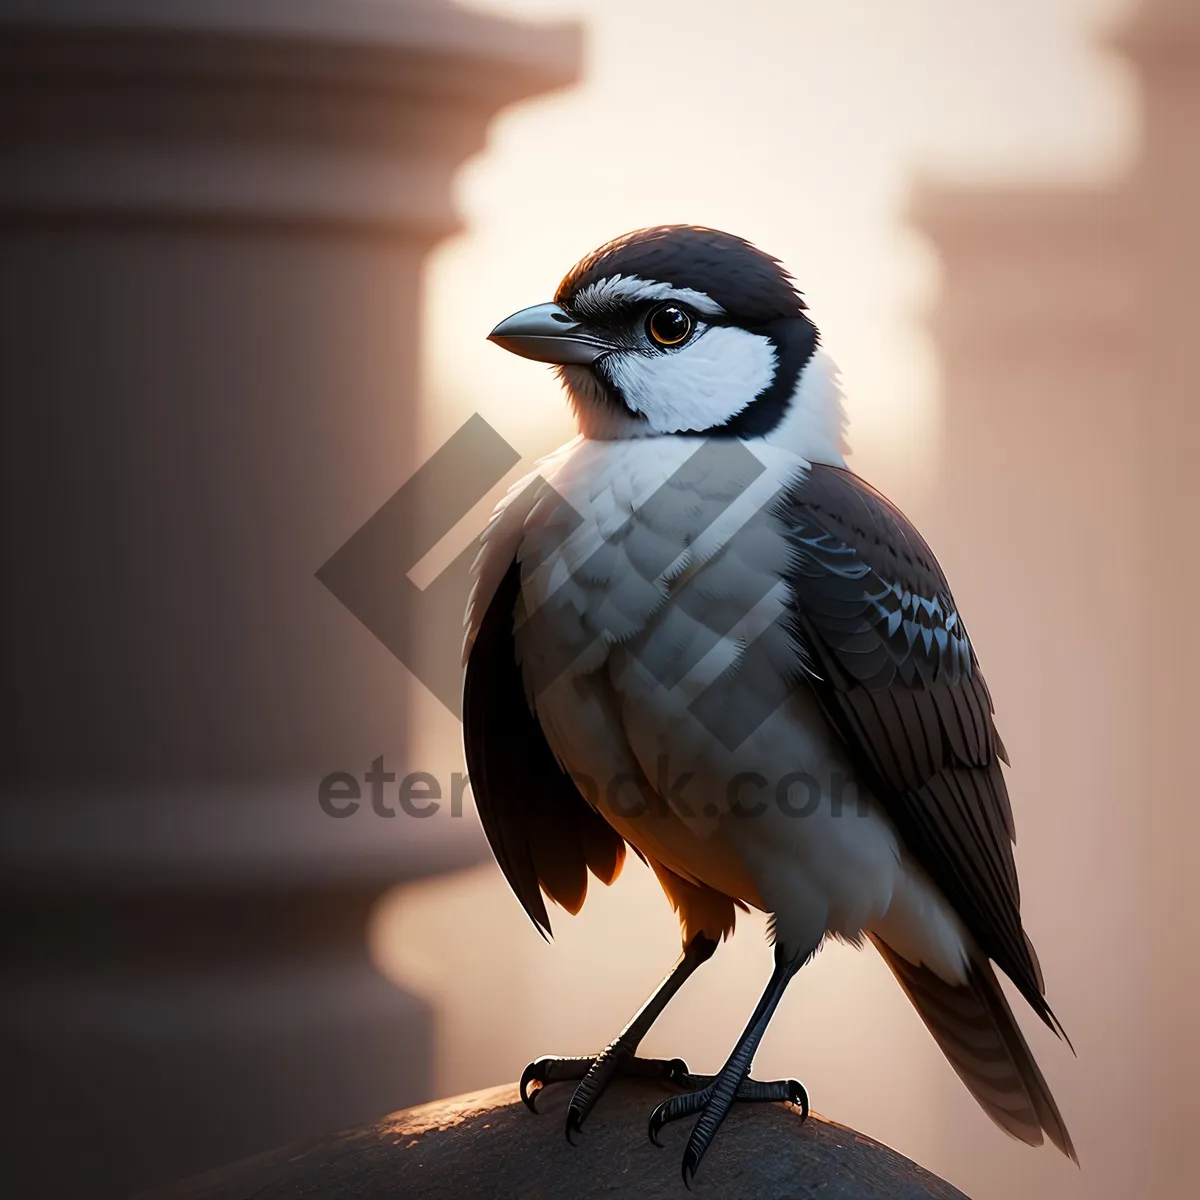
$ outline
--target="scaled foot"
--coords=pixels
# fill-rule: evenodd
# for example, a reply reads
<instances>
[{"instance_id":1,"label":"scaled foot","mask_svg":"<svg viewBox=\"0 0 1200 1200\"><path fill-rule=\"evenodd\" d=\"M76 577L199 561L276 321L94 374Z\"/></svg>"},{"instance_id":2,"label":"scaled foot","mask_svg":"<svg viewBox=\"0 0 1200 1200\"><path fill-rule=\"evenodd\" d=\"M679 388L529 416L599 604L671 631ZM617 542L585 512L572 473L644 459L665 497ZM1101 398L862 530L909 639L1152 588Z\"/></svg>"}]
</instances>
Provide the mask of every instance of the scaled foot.
<instances>
[{"instance_id":1,"label":"scaled foot","mask_svg":"<svg viewBox=\"0 0 1200 1200\"><path fill-rule=\"evenodd\" d=\"M689 1075L687 1064L681 1059L650 1059L638 1057L618 1039L597 1056L576 1058L547 1056L530 1063L523 1072L520 1083L521 1100L536 1114L536 1096L541 1089L549 1084L575 1080L579 1081L567 1110L566 1133L568 1140L579 1128L613 1078L620 1074L665 1080L683 1086L688 1086Z\"/></svg>"},{"instance_id":2,"label":"scaled foot","mask_svg":"<svg viewBox=\"0 0 1200 1200\"><path fill-rule=\"evenodd\" d=\"M689 1187L704 1155L711 1144L719 1127L734 1102L787 1102L799 1107L802 1122L809 1116L809 1099L805 1087L796 1080L757 1081L746 1076L739 1079L727 1070L716 1076L689 1076L678 1082L692 1090L670 1097L655 1108L649 1120L649 1136L656 1145L662 1146L657 1135L666 1124L700 1113L685 1148L682 1166L683 1182Z\"/></svg>"}]
</instances>

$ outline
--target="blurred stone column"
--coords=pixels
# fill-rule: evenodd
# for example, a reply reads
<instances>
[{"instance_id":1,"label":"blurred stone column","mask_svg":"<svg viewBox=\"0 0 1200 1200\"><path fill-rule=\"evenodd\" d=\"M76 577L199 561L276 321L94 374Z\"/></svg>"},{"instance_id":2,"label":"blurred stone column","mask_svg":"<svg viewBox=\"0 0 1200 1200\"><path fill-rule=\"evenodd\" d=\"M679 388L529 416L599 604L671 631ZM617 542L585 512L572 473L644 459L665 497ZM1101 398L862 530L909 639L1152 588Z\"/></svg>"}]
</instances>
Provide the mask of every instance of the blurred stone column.
<instances>
[{"instance_id":1,"label":"blurred stone column","mask_svg":"<svg viewBox=\"0 0 1200 1200\"><path fill-rule=\"evenodd\" d=\"M1154 1069L1147 1087L1159 1100L1150 1156L1160 1175L1145 1191L1162 1196L1195 1192L1195 1167L1187 1150L1194 1135L1195 1097L1200 1068L1200 1035L1196 1015L1200 985L1196 925L1200 909L1200 876L1195 859L1200 842L1200 812L1195 769L1200 700L1200 636L1195 599L1200 593L1200 264L1200 8L1194 0L1147 0L1116 41L1135 66L1141 93L1144 134L1131 188L1143 238L1137 347L1140 365L1138 466L1142 499L1139 641L1145 747L1136 791L1131 797L1144 828L1152 883L1146 892L1156 985L1148 994L1148 1022L1155 1035Z\"/></svg>"},{"instance_id":2,"label":"blurred stone column","mask_svg":"<svg viewBox=\"0 0 1200 1200\"><path fill-rule=\"evenodd\" d=\"M0 554L0 908L4 931L0 1046L5 1108L0 1189L7 1195L112 1195L426 1098L433 1022L425 1004L384 982L369 965L362 936L370 904L392 884L477 861L482 846L465 822L327 818L316 805L317 780L336 769L359 775L382 753L393 770L406 763L406 672L316 580L313 573L413 471L421 263L429 248L457 227L450 192L455 167L482 146L488 120L502 105L569 82L578 71L578 31L504 23L443 4L310 0L0 0Z\"/></svg>"},{"instance_id":3,"label":"blurred stone column","mask_svg":"<svg viewBox=\"0 0 1200 1200\"><path fill-rule=\"evenodd\" d=\"M1182 1195L1194 1191L1194 1165L1187 1153L1200 1053L1194 1010L1200 978L1192 947L1200 884L1194 860L1200 829L1193 768L1200 646L1191 598L1200 593L1200 563L1195 552L1200 498L1200 376L1196 348L1200 317L1200 10L1192 0L1147 0L1113 43L1135 64L1142 92L1141 151L1128 178L1091 191L923 188L913 203L914 218L941 254L945 281L932 320L945 380L944 528L938 541L997 698L999 723L1010 748L1026 914L1046 968L1051 999L1082 1053L1102 1061L1104 1092L1085 1091L1079 1076L1047 1069L1065 1112L1091 1110L1087 1124L1138 1150L1122 1157L1124 1176L1105 1180L1113 1194Z\"/></svg>"},{"instance_id":4,"label":"blurred stone column","mask_svg":"<svg viewBox=\"0 0 1200 1200\"><path fill-rule=\"evenodd\" d=\"M1144 592L1140 572L1142 518L1136 483L1140 432L1138 354L1138 228L1125 190L971 189L925 185L912 200L912 218L940 254L943 282L930 321L942 368L944 407L940 500L931 513L930 533L983 664L1013 765L1008 775L1016 822L1023 915L1044 966L1051 1002L1081 1053L1104 1053L1106 1083L1118 1097L1142 1094L1149 1042L1141 962L1145 961L1143 814L1129 800L1140 787L1143 749L1140 714ZM1149 1114L1093 1095L1064 1050L1034 1030L1033 1045L1068 1121L1138 1143L1148 1135ZM1129 1156L1124 1191L1139 1195L1143 1169L1139 1156ZM947 1114L947 1144L954 1153L956 1114ZM1102 969L1119 945L1120 971ZM1093 1000L1100 971L1104 1003Z\"/></svg>"}]
</instances>

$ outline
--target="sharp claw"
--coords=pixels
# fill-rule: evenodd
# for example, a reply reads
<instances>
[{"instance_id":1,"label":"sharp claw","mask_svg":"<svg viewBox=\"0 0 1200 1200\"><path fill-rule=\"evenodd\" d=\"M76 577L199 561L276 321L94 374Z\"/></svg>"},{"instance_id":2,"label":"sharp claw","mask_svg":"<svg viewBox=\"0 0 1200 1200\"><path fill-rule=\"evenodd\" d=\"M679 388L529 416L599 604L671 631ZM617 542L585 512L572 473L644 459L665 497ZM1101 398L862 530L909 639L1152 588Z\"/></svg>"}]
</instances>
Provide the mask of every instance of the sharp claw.
<instances>
[{"instance_id":1,"label":"sharp claw","mask_svg":"<svg viewBox=\"0 0 1200 1200\"><path fill-rule=\"evenodd\" d=\"M668 1064L668 1081L674 1084L680 1084L690 1074L687 1062L680 1058L673 1058Z\"/></svg>"},{"instance_id":2,"label":"sharp claw","mask_svg":"<svg viewBox=\"0 0 1200 1200\"><path fill-rule=\"evenodd\" d=\"M791 1103L800 1107L801 1111L801 1121L807 1120L810 1114L810 1103L807 1091L803 1084L795 1080L788 1080Z\"/></svg>"},{"instance_id":3,"label":"sharp claw","mask_svg":"<svg viewBox=\"0 0 1200 1200\"><path fill-rule=\"evenodd\" d=\"M520 1097L530 1111L537 1115L536 1096L544 1085L540 1076L547 1060L537 1059L528 1064L523 1073L519 1085ZM529 1084L537 1082L537 1087L529 1092Z\"/></svg>"},{"instance_id":4,"label":"sharp claw","mask_svg":"<svg viewBox=\"0 0 1200 1200\"><path fill-rule=\"evenodd\" d=\"M655 1146L663 1149L663 1145L658 1138L658 1133L666 1122L666 1118L663 1111L667 1105L667 1101L663 1101L652 1112L649 1120L648 1133L650 1139Z\"/></svg>"},{"instance_id":5,"label":"sharp claw","mask_svg":"<svg viewBox=\"0 0 1200 1200\"><path fill-rule=\"evenodd\" d=\"M581 1123L582 1125L580 1110L573 1105L568 1107L565 1125L565 1137L572 1146L576 1144L571 1134L581 1131Z\"/></svg>"}]
</instances>

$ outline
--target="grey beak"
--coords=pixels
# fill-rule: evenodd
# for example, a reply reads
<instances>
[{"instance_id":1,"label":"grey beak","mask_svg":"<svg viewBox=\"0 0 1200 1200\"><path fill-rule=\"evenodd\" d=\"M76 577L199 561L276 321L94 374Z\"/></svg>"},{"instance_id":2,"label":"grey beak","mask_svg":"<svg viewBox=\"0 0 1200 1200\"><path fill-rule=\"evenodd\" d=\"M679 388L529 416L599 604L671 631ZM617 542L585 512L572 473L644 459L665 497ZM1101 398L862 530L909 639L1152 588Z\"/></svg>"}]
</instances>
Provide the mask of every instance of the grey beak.
<instances>
[{"instance_id":1,"label":"grey beak","mask_svg":"<svg viewBox=\"0 0 1200 1200\"><path fill-rule=\"evenodd\" d=\"M613 347L589 332L556 303L543 303L519 311L498 324L491 332L488 340L518 355L537 361L558 364L590 364Z\"/></svg>"}]
</instances>

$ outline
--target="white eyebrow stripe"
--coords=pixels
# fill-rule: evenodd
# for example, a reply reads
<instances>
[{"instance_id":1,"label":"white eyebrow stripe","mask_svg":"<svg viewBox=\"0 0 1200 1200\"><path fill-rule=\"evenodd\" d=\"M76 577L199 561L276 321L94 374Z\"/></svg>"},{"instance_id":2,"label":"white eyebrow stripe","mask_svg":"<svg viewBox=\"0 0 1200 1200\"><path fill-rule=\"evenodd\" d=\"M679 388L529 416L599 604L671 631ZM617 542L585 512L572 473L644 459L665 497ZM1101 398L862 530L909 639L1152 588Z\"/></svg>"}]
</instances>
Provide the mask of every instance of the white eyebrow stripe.
<instances>
[{"instance_id":1,"label":"white eyebrow stripe","mask_svg":"<svg viewBox=\"0 0 1200 1200\"><path fill-rule=\"evenodd\" d=\"M576 293L571 302L573 308L586 314L596 314L610 309L618 304L663 300L676 300L689 306L699 312L711 316L722 316L725 312L723 307L706 294L689 288L680 288L661 282L643 279L635 275L625 276L619 274L590 284Z\"/></svg>"}]
</instances>

